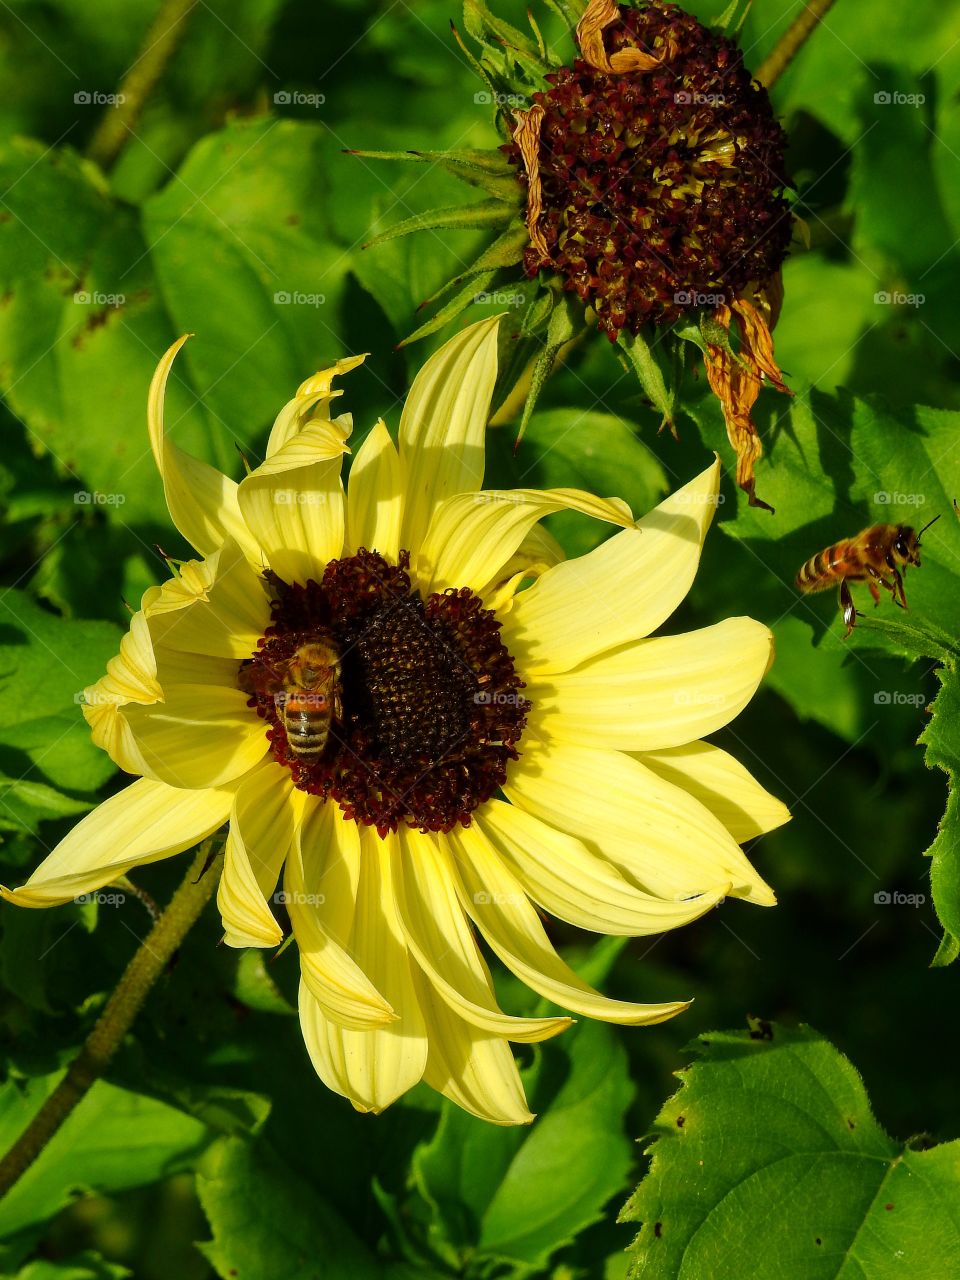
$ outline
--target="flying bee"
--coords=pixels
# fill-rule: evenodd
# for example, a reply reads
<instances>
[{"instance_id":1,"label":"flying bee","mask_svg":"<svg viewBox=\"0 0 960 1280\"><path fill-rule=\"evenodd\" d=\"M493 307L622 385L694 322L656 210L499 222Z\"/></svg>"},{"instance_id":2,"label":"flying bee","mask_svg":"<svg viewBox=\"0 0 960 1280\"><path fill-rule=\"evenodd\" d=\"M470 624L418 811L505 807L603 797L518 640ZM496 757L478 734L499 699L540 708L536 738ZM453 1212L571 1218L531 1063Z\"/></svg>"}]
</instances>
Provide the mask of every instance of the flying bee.
<instances>
[{"instance_id":1,"label":"flying bee","mask_svg":"<svg viewBox=\"0 0 960 1280\"><path fill-rule=\"evenodd\" d=\"M289 658L273 663L250 663L241 667L238 677L239 688L248 694L273 696L291 754L300 761L308 763L318 759L325 749L331 724L343 719L340 652L329 638L323 637L301 644Z\"/></svg>"},{"instance_id":2,"label":"flying bee","mask_svg":"<svg viewBox=\"0 0 960 1280\"><path fill-rule=\"evenodd\" d=\"M835 585L839 585L839 605L847 629L843 638L847 639L853 630L857 613L849 586L850 582L859 581L866 583L877 606L880 601L880 586L889 591L893 600L901 607L907 608L902 575L909 565L920 566L920 537L940 516L936 516L918 532L906 525L877 524L865 529L854 538L843 540L828 547L809 559L797 573L796 584L800 591L809 594L826 590Z\"/></svg>"}]
</instances>

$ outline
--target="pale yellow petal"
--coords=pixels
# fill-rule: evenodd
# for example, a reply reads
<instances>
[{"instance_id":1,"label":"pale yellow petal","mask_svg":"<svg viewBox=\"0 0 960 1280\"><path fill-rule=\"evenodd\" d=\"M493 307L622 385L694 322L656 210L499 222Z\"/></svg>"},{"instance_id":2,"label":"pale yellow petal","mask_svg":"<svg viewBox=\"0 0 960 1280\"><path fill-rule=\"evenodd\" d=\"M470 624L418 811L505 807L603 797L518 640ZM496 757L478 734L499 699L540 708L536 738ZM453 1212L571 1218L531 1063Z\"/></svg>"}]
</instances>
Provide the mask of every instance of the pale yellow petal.
<instances>
[{"instance_id":1,"label":"pale yellow petal","mask_svg":"<svg viewBox=\"0 0 960 1280\"><path fill-rule=\"evenodd\" d=\"M597 519L623 526L633 526L633 517L628 506L619 499L599 499L584 491L573 489L538 490L518 489L514 490L490 490L456 495L443 501L435 508L414 566L416 577L424 592L440 592L450 587L467 587L476 592L498 574L539 520L548 515L563 510L574 510Z\"/></svg>"},{"instance_id":2,"label":"pale yellow petal","mask_svg":"<svg viewBox=\"0 0 960 1280\"><path fill-rule=\"evenodd\" d=\"M513 599L524 580L537 578L553 566L562 562L566 558L563 549L555 537L541 525L535 525L526 535L517 550L499 571L479 592L485 607L497 612L506 612L511 608Z\"/></svg>"},{"instance_id":3,"label":"pale yellow petal","mask_svg":"<svg viewBox=\"0 0 960 1280\"><path fill-rule=\"evenodd\" d=\"M360 1111L381 1111L421 1079L427 1063L427 1033L411 971L411 965L388 885L391 836L383 842L369 828L361 827L361 852L355 909L349 938L344 940L355 962L398 1015L398 1019L384 1027L361 1031L343 1027L325 1014L303 981L301 985L300 1016L305 1042L315 1069L328 1087L344 1096Z\"/></svg>"},{"instance_id":4,"label":"pale yellow petal","mask_svg":"<svg viewBox=\"0 0 960 1280\"><path fill-rule=\"evenodd\" d=\"M487 1034L458 1016L439 995L427 975L415 972L415 981L429 1033L429 1052L424 1077L425 1082L469 1113L485 1121L502 1126L532 1123L534 1116L528 1109L518 1068L508 1043L502 1038Z\"/></svg>"},{"instance_id":5,"label":"pale yellow petal","mask_svg":"<svg viewBox=\"0 0 960 1280\"><path fill-rule=\"evenodd\" d=\"M139 775L148 771L146 763L129 727L119 711L128 704L151 705L163 701L164 693L158 674L157 658L144 614L140 610L131 619L130 628L121 641L119 654L108 661L106 674L98 681L84 690L83 715L90 728L93 742L107 753L117 766L126 772Z\"/></svg>"},{"instance_id":6,"label":"pale yellow petal","mask_svg":"<svg viewBox=\"0 0 960 1280\"><path fill-rule=\"evenodd\" d=\"M361 548L377 552L392 563L396 562L400 548L400 532L403 508L403 486L398 452L384 423L381 419L369 433L357 453L351 466L347 489L347 524L346 547L353 554Z\"/></svg>"},{"instance_id":7,"label":"pale yellow petal","mask_svg":"<svg viewBox=\"0 0 960 1280\"><path fill-rule=\"evenodd\" d=\"M344 821L335 803L308 796L285 867L284 900L297 942L304 981L325 1015L341 1025L358 1030L389 1023L396 1017L390 1005L330 930L337 923L336 896L347 892L351 906L359 869L359 836L356 823Z\"/></svg>"},{"instance_id":8,"label":"pale yellow petal","mask_svg":"<svg viewBox=\"0 0 960 1280\"><path fill-rule=\"evenodd\" d=\"M665 500L631 529L624 529L590 553L555 566L514 599L513 608L504 617L504 641L527 673L542 675L566 671L596 655L648 635L669 617L687 594L698 566L702 544L715 510L719 481L719 461Z\"/></svg>"},{"instance_id":9,"label":"pale yellow petal","mask_svg":"<svg viewBox=\"0 0 960 1280\"><path fill-rule=\"evenodd\" d=\"M264 723L247 705L247 696L238 689L207 685L177 684L168 689L164 703L146 707L130 704L118 712L129 727L147 775L176 787L197 788L218 786L241 776L258 764L268 749Z\"/></svg>"},{"instance_id":10,"label":"pale yellow petal","mask_svg":"<svg viewBox=\"0 0 960 1280\"><path fill-rule=\"evenodd\" d=\"M271 622L270 605L263 577L252 567L238 544L232 538L204 562L189 562L181 567L180 574L144 597L143 607L154 642L192 653L235 659L246 659L256 650L257 642Z\"/></svg>"},{"instance_id":11,"label":"pale yellow petal","mask_svg":"<svg viewBox=\"0 0 960 1280\"><path fill-rule=\"evenodd\" d=\"M402 826L393 845L392 874L399 919L412 955L444 1001L465 1021L487 1034L527 1043L544 1040L566 1029L571 1020L563 1018L525 1018L508 1016L497 1006L488 969L481 956L461 904L462 889L458 892L457 878L445 840Z\"/></svg>"},{"instance_id":12,"label":"pale yellow petal","mask_svg":"<svg viewBox=\"0 0 960 1280\"><path fill-rule=\"evenodd\" d=\"M773 830L790 820L791 815L786 805L764 789L736 759L719 748L705 742L695 742L683 746L657 751L648 751L638 754L637 759L665 780L689 792L718 818L737 842L741 843Z\"/></svg>"},{"instance_id":13,"label":"pale yellow petal","mask_svg":"<svg viewBox=\"0 0 960 1280\"><path fill-rule=\"evenodd\" d=\"M297 434L312 422L331 420L330 406L344 392L332 388L333 379L361 365L366 358L365 354L340 359L332 366L316 373L302 383L293 399L286 403L275 420L268 439L266 455L268 459L281 449ZM345 428L350 420L346 414L339 419Z\"/></svg>"},{"instance_id":14,"label":"pale yellow petal","mask_svg":"<svg viewBox=\"0 0 960 1280\"><path fill-rule=\"evenodd\" d=\"M335 422L315 421L305 427L240 483L238 500L245 519L274 572L285 582L303 584L312 579L319 582L328 561L341 555L344 535L344 502L340 473L347 439Z\"/></svg>"},{"instance_id":15,"label":"pale yellow petal","mask_svg":"<svg viewBox=\"0 0 960 1280\"><path fill-rule=\"evenodd\" d=\"M233 789L183 791L149 779L140 779L104 802L84 818L67 834L18 890L0 888L0 892L9 902L28 907L43 907L66 903L116 880L136 866L154 862L191 848L219 828L228 818L233 798Z\"/></svg>"},{"instance_id":16,"label":"pale yellow petal","mask_svg":"<svg viewBox=\"0 0 960 1280\"><path fill-rule=\"evenodd\" d=\"M473 819L533 900L553 915L576 926L599 933L632 936L654 934L685 925L714 907L732 887L727 883L700 897L683 901L671 901L643 893L628 882L614 866L573 837L513 805L491 799Z\"/></svg>"},{"instance_id":17,"label":"pale yellow petal","mask_svg":"<svg viewBox=\"0 0 960 1280\"><path fill-rule=\"evenodd\" d=\"M224 942L233 947L272 947L282 942L283 933L267 902L274 894L283 862L291 846L302 803L288 769L273 760L242 780L238 787L230 817L230 825L217 900L225 932Z\"/></svg>"},{"instance_id":18,"label":"pale yellow petal","mask_svg":"<svg viewBox=\"0 0 960 1280\"><path fill-rule=\"evenodd\" d=\"M752 698L773 657L773 637L768 628L749 618L739 616L693 632L638 641L585 661L571 671L528 680L524 695L533 704L533 730L553 740L593 747L638 751L685 744L714 732L738 715Z\"/></svg>"},{"instance_id":19,"label":"pale yellow petal","mask_svg":"<svg viewBox=\"0 0 960 1280\"><path fill-rule=\"evenodd\" d=\"M448 836L456 852L464 889L464 905L490 946L523 982L546 998L574 1012L603 1021L633 1026L664 1021L685 1009L690 1002L644 1005L609 999L590 987L562 960L551 945L536 912L519 883L482 832L475 826L457 829Z\"/></svg>"},{"instance_id":20,"label":"pale yellow petal","mask_svg":"<svg viewBox=\"0 0 960 1280\"><path fill-rule=\"evenodd\" d=\"M676 903L701 894L713 895L730 884L729 895L772 906L776 899L723 825L701 803L683 789L668 783L630 756L621 753L550 742L538 750L528 749L513 766L504 789L507 798L546 822L574 836L608 860L642 890Z\"/></svg>"},{"instance_id":21,"label":"pale yellow petal","mask_svg":"<svg viewBox=\"0 0 960 1280\"><path fill-rule=\"evenodd\" d=\"M167 438L164 426L164 403L166 386L174 359L190 335L184 335L171 346L160 362L151 384L148 403L148 427L151 446L162 481L166 503L173 523L186 540L202 555L210 555L229 537L234 537L250 559L256 561L258 552L240 513L235 482L210 465L187 454Z\"/></svg>"},{"instance_id":22,"label":"pale yellow petal","mask_svg":"<svg viewBox=\"0 0 960 1280\"><path fill-rule=\"evenodd\" d=\"M482 486L484 466L484 438L497 371L497 340L499 316L469 326L442 346L426 363L416 377L404 405L399 428L399 450L406 491L400 544L415 558L435 508L446 498L458 493L475 492Z\"/></svg>"}]
</instances>

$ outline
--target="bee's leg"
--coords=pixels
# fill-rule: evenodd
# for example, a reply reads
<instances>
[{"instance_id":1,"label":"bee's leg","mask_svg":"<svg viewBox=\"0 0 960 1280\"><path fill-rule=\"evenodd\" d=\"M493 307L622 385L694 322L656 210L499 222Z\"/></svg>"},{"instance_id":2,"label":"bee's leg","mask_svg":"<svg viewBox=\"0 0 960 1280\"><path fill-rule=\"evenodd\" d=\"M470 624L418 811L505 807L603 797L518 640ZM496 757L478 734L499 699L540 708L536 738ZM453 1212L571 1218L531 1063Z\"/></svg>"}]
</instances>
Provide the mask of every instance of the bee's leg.
<instances>
[{"instance_id":1,"label":"bee's leg","mask_svg":"<svg viewBox=\"0 0 960 1280\"><path fill-rule=\"evenodd\" d=\"M907 608L902 574L895 566L893 570L894 585L892 591L894 600L903 608Z\"/></svg>"},{"instance_id":2,"label":"bee's leg","mask_svg":"<svg viewBox=\"0 0 960 1280\"><path fill-rule=\"evenodd\" d=\"M865 579L876 607L880 602L880 596L877 584L878 580L882 582L883 580L881 576L872 566L868 566L868 571L869 577Z\"/></svg>"},{"instance_id":3,"label":"bee's leg","mask_svg":"<svg viewBox=\"0 0 960 1280\"><path fill-rule=\"evenodd\" d=\"M856 611L849 585L846 579L842 579L840 584L839 591L839 603L843 619L847 629L843 638L844 640L848 639L854 629L856 615Z\"/></svg>"}]
</instances>

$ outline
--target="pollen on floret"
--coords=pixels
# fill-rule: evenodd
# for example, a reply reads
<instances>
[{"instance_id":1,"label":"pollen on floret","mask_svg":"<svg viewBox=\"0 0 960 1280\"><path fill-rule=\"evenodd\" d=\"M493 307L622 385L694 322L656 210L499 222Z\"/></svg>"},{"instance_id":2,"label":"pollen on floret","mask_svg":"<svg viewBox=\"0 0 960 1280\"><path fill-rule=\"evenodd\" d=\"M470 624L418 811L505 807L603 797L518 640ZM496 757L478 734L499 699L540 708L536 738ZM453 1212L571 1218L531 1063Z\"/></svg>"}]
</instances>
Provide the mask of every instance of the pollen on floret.
<instances>
[{"instance_id":1,"label":"pollen on floret","mask_svg":"<svg viewBox=\"0 0 960 1280\"><path fill-rule=\"evenodd\" d=\"M508 763L516 758L528 707L512 659L500 636L500 623L466 587L422 597L411 584L407 551L392 565L377 553L361 549L356 555L329 562L321 582L288 585L272 574L266 576L273 597L272 621L251 658L241 666L241 687L252 692L249 705L267 722L267 735L274 758L289 769L296 787L310 794L337 801L346 818L375 827L382 836L403 822L424 831L438 832L469 824L471 814L504 784ZM304 759L293 751L273 673L283 670L298 648L319 636L334 646L339 656L338 718L330 723L322 756Z\"/></svg>"}]
</instances>

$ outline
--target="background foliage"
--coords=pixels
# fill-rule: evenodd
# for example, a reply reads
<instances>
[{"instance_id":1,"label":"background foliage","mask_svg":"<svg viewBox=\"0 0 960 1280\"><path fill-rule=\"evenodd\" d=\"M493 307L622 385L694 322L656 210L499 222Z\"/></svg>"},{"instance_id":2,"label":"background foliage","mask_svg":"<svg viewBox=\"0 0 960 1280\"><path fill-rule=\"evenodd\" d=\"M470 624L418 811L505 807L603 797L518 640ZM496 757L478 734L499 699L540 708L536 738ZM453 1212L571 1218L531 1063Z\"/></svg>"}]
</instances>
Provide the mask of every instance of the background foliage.
<instances>
[{"instance_id":1,"label":"background foliage","mask_svg":"<svg viewBox=\"0 0 960 1280\"><path fill-rule=\"evenodd\" d=\"M696 996L691 1012L655 1030L621 1031L585 1024L524 1058L536 1125L520 1132L486 1127L418 1089L380 1118L359 1117L315 1081L293 1015L296 959L227 952L210 913L193 932L113 1068L0 1211L0 1274L35 1280L412 1276L623 1277L636 1230L638 1275L835 1276L847 1259L868 1276L944 1276L957 1267L958 1116L953 1055L960 903L956 794L938 836L949 774L958 770L959 497L960 14L938 0L841 1L775 91L811 247L790 258L776 350L797 397L762 396L757 415L768 452L757 477L777 516L747 509L729 482L694 590L670 626L679 630L747 612L774 627L779 655L763 693L719 738L792 806L795 820L751 851L782 903L767 913L733 902L679 933L622 947L557 930L557 940L614 993L652 1000ZM196 331L180 362L170 410L181 444L238 473L237 447L258 460L272 416L308 372L349 351L375 353L347 388L359 436L382 414L393 427L409 376L443 334L397 352L421 302L475 253L483 233L425 234L362 250L373 230L468 194L434 166L381 166L344 149L494 145L489 109L449 31L452 0L196 0L185 38L109 176L83 157L110 95L139 54L158 5L144 1L8 0L0 12L0 240L0 874L17 883L78 816L121 783L87 740L75 698L116 649L126 609L163 570L154 543L177 555L146 441L143 406L153 365L177 333ZM517 457L509 426L491 431L491 483L573 484L626 497L639 512L724 445L718 409L691 376L679 442L655 435L659 419L600 339L582 345L550 382ZM150 922L150 897L37 912L0 911L0 1146L6 1147L55 1082ZM881 518L919 524L941 514L907 580L910 614L894 616L888 601L843 645L833 596L799 598L791 582L800 563L820 547ZM797 0L757 0L742 37L755 66L802 7ZM182 868L160 864L134 877L147 895L166 899ZM653 1167L619 1226L615 1214L649 1166L634 1137L655 1131ZM573 553L598 534L565 516L553 528ZM673 1094L691 1035L702 1053ZM522 24L523 5L503 0L498 10ZM516 1008L530 997L502 979ZM720 1L689 6L713 19Z\"/></svg>"}]
</instances>

